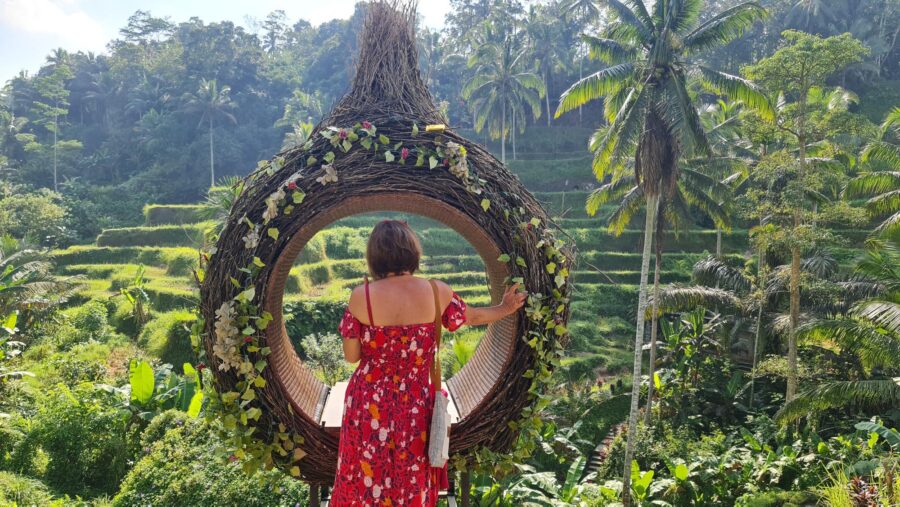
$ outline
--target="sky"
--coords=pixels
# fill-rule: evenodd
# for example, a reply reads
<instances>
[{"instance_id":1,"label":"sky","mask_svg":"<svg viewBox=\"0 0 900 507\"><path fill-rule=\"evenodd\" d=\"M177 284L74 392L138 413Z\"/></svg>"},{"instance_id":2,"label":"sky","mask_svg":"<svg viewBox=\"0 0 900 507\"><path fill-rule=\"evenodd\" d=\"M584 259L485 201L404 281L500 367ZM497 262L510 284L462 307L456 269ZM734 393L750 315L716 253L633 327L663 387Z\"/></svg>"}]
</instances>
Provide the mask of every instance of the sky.
<instances>
[{"instance_id":1,"label":"sky","mask_svg":"<svg viewBox=\"0 0 900 507\"><path fill-rule=\"evenodd\" d=\"M33 73L40 67L51 50L59 46L71 52L84 51L105 52L106 43L118 36L118 30L126 25L128 17L138 10L149 11L153 16L167 18L175 24L196 16L208 23L227 20L246 27L248 17L261 21L272 11L280 9L285 11L290 23L302 18L315 25L337 18L350 18L357 0L78 0L0 0L0 84L13 77L23 69ZM449 9L449 2L442 0L420 0L418 9L427 27L440 28Z\"/></svg>"}]
</instances>

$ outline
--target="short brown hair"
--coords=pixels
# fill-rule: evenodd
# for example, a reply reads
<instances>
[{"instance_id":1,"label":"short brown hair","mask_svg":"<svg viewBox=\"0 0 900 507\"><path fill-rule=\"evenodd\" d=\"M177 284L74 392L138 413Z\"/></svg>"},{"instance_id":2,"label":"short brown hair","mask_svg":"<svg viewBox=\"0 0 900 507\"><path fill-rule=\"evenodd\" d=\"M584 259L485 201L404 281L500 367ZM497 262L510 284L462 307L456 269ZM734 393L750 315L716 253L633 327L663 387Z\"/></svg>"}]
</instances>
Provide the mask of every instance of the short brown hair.
<instances>
[{"instance_id":1,"label":"short brown hair","mask_svg":"<svg viewBox=\"0 0 900 507\"><path fill-rule=\"evenodd\" d=\"M383 220L375 226L368 240L366 254L366 258L370 274L376 279L381 279L392 273L397 273L406 271L413 273L419 269L422 252L421 245L415 233L406 222L398 220Z\"/></svg>"}]
</instances>

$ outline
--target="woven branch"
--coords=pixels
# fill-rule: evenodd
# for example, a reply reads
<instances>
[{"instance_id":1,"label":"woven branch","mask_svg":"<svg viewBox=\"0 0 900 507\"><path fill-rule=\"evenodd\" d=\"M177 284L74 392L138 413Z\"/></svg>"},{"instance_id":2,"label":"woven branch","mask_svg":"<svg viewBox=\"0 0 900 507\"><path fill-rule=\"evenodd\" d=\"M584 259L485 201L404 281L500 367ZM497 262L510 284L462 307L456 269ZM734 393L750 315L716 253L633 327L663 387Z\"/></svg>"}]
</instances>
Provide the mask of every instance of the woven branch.
<instances>
[{"instance_id":1,"label":"woven branch","mask_svg":"<svg viewBox=\"0 0 900 507\"><path fill-rule=\"evenodd\" d=\"M547 296L556 288L566 298L569 282L558 288L553 276L544 268L548 261L538 241L553 241L555 233L544 210L518 179L487 151L449 130L439 134L423 132L426 124L444 122L419 74L413 26L415 5L381 1L371 4L360 42L360 58L351 90L316 128L310 145L282 153L284 164L276 171L258 170L249 176L217 243L217 251L208 266L201 290L201 310L205 323L203 339L218 392L232 391L240 380L232 371L220 371L213 351L215 310L241 292L230 281L233 276L244 282L247 276L239 271L258 257L265 265L253 280L260 308L270 308L275 318L262 338L262 346L282 338L281 309L272 304L273 297L280 301L282 294L272 294L273 268L296 236L314 233L306 226L338 213L343 203L356 196L404 193L411 200L443 202L477 224L498 251L523 258L527 267L508 263L509 274L522 277L529 291ZM529 331L544 333L543 326L530 321L521 311L514 336L505 336L512 348L508 358L486 358L497 371L474 372L473 380L493 383L486 396L452 428L451 454L463 454L481 445L499 452L510 449L517 435L506 423L517 420L530 399L531 379L522 376L537 363L534 351L526 342ZM334 478L337 456L337 439L317 424L315 411L326 389L295 357L291 359L293 378L280 378L270 366L261 373L268 385L259 391L263 414L256 424L258 437L267 442L281 423L304 438L302 448L307 454L298 463L302 476L308 481L327 484ZM321 133L330 127L350 127L365 120L378 127L376 132L411 148L437 149L452 141L466 148L471 181L467 182L452 174L442 164L435 168L414 167L412 158L404 165L386 161L383 152L354 147L347 153L340 153ZM243 218L259 224L266 198L292 181L307 195L290 215L280 214L265 227L276 227L280 233L277 240L263 234L256 249L246 249L242 239L250 230ZM332 165L338 175L338 181L324 185L316 181L326 173L321 162L328 151L338 153ZM286 386L305 385L301 392L287 392ZM566 250L565 265L571 266L574 252ZM563 324L569 318L567 309L557 316ZM526 225L534 217L540 221L539 228ZM491 287L495 300L503 287ZM471 191L473 181L482 191L478 194ZM483 198L491 201L488 210L482 208ZM258 354L250 353L251 362L262 358ZM413 124L423 129L413 136ZM307 166L310 155L319 161Z\"/></svg>"}]
</instances>

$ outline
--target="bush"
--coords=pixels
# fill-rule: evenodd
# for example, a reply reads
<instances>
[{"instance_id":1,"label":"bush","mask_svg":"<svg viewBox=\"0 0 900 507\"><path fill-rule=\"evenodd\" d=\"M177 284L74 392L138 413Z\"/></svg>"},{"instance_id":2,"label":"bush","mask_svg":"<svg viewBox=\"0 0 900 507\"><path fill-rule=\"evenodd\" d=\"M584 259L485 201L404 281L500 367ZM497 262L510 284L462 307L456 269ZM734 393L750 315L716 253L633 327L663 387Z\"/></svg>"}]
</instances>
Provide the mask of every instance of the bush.
<instances>
[{"instance_id":1,"label":"bush","mask_svg":"<svg viewBox=\"0 0 900 507\"><path fill-rule=\"evenodd\" d=\"M66 208L59 204L59 195L49 191L13 195L0 199L0 235L8 234L16 238L26 238L30 241L38 244L51 246L66 243L69 238L65 226L67 212Z\"/></svg>"},{"instance_id":2,"label":"bush","mask_svg":"<svg viewBox=\"0 0 900 507\"><path fill-rule=\"evenodd\" d=\"M207 506L232 505L253 506L302 505L308 495L306 485L277 470L259 471L248 477L237 463L231 463L215 453L222 445L205 421L198 419L186 419L169 411L158 415L144 433L143 443L145 455L136 464L123 483L120 491L112 502L114 506L176 505ZM159 441L153 441L161 434L165 435Z\"/></svg>"},{"instance_id":3,"label":"bush","mask_svg":"<svg viewBox=\"0 0 900 507\"><path fill-rule=\"evenodd\" d=\"M108 247L151 246L162 247L195 246L202 244L206 225L202 224L195 224L191 225L173 225L149 227L136 227L104 230L96 239L97 246Z\"/></svg>"},{"instance_id":4,"label":"bush","mask_svg":"<svg viewBox=\"0 0 900 507\"><path fill-rule=\"evenodd\" d=\"M336 332L346 306L344 301L301 301L294 303L289 303L284 305L285 325L288 335L299 351L299 343L302 338L311 335L327 334Z\"/></svg>"},{"instance_id":5,"label":"bush","mask_svg":"<svg viewBox=\"0 0 900 507\"><path fill-rule=\"evenodd\" d=\"M203 205L151 205L147 204L144 208L145 225L149 226L168 225L178 225L198 223L204 221L204 213L207 207Z\"/></svg>"},{"instance_id":6,"label":"bush","mask_svg":"<svg viewBox=\"0 0 900 507\"><path fill-rule=\"evenodd\" d=\"M53 501L53 497L47 486L37 480L8 472L0 472L0 505L23 506L38 506L63 505L62 501L58 503Z\"/></svg>"},{"instance_id":7,"label":"bush","mask_svg":"<svg viewBox=\"0 0 900 507\"><path fill-rule=\"evenodd\" d=\"M46 453L48 461L44 479L55 489L69 495L92 496L114 493L127 472L129 455L128 448L126 420L109 394L96 389L91 384L82 384L71 390L61 385L53 388L42 398L33 421L33 436L35 443Z\"/></svg>"},{"instance_id":8,"label":"bush","mask_svg":"<svg viewBox=\"0 0 900 507\"><path fill-rule=\"evenodd\" d=\"M108 321L109 310L106 303L98 300L92 300L67 312L69 319L55 329L55 342L59 349L66 350L77 344L94 341L103 342L111 338L114 333Z\"/></svg>"},{"instance_id":9,"label":"bush","mask_svg":"<svg viewBox=\"0 0 900 507\"><path fill-rule=\"evenodd\" d=\"M164 363L172 364L176 372L183 373L183 363L196 364L196 358L190 339L190 325L195 321L196 317L193 313L183 310L175 310L169 312L158 314L142 329L140 336L140 342L148 351L152 355L158 358Z\"/></svg>"},{"instance_id":10,"label":"bush","mask_svg":"<svg viewBox=\"0 0 900 507\"><path fill-rule=\"evenodd\" d=\"M738 507L802 507L818 505L818 498L814 493L808 492L778 491L769 491L769 492L750 494L744 495L737 499L735 506Z\"/></svg>"}]
</instances>

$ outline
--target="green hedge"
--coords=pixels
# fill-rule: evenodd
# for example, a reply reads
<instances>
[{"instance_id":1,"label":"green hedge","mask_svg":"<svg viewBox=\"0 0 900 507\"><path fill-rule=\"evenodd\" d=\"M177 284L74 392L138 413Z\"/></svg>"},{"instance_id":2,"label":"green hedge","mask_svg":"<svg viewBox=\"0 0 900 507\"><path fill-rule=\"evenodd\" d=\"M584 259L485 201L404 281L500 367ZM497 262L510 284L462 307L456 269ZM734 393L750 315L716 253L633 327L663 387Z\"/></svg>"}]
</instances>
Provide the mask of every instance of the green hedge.
<instances>
[{"instance_id":1,"label":"green hedge","mask_svg":"<svg viewBox=\"0 0 900 507\"><path fill-rule=\"evenodd\" d=\"M150 354L158 358L164 363L172 364L177 373L183 373L183 363L196 364L196 356L191 345L190 334L190 326L197 318L192 312L184 310L175 310L168 312L156 314L140 333L140 344L146 348Z\"/></svg>"},{"instance_id":2,"label":"green hedge","mask_svg":"<svg viewBox=\"0 0 900 507\"><path fill-rule=\"evenodd\" d=\"M156 247L110 247L76 246L63 250L57 250L52 253L53 260L58 266L75 265L104 264L143 264L147 266L165 267L167 274L174 276L189 275L197 265L199 255L197 249L185 247L160 248Z\"/></svg>"},{"instance_id":3,"label":"green hedge","mask_svg":"<svg viewBox=\"0 0 900 507\"><path fill-rule=\"evenodd\" d=\"M208 208L207 206L194 204L172 205L147 204L144 208L145 225L150 226L193 224L205 221L204 213Z\"/></svg>"},{"instance_id":4,"label":"green hedge","mask_svg":"<svg viewBox=\"0 0 900 507\"><path fill-rule=\"evenodd\" d=\"M201 245L206 224L193 224L191 225L174 225L147 227L140 227L113 229L106 229L97 238L97 246L104 247L127 247L140 246L173 247L183 246L195 247Z\"/></svg>"}]
</instances>

